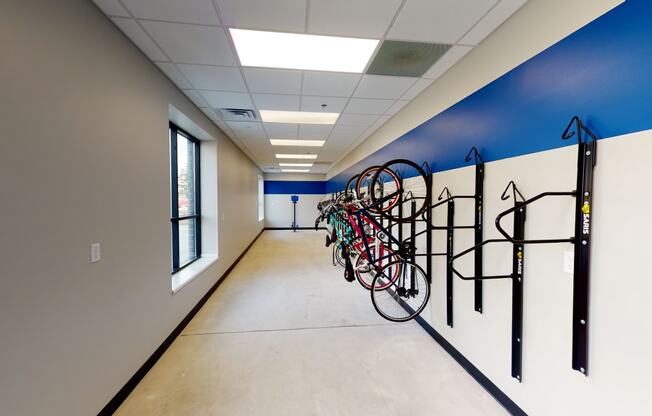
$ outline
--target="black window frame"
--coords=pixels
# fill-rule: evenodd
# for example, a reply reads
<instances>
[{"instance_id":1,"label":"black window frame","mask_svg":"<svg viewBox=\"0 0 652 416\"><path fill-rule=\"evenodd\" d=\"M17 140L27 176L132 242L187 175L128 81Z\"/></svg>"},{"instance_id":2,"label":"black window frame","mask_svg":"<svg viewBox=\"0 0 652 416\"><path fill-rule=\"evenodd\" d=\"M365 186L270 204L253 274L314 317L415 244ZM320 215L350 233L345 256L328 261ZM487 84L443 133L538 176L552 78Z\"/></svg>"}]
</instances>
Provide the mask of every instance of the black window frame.
<instances>
[{"instance_id":1,"label":"black window frame","mask_svg":"<svg viewBox=\"0 0 652 416\"><path fill-rule=\"evenodd\" d=\"M190 134L173 123L169 122L170 169L171 189L171 225L172 247L172 274L176 273L201 258L201 201L200 148L200 141ZM194 215L179 217L178 173L178 160L177 137L179 134L192 143L194 147L195 206ZM195 219L195 241L196 253L195 257L183 264L179 264L180 260L179 255L179 222L190 219Z\"/></svg>"}]
</instances>

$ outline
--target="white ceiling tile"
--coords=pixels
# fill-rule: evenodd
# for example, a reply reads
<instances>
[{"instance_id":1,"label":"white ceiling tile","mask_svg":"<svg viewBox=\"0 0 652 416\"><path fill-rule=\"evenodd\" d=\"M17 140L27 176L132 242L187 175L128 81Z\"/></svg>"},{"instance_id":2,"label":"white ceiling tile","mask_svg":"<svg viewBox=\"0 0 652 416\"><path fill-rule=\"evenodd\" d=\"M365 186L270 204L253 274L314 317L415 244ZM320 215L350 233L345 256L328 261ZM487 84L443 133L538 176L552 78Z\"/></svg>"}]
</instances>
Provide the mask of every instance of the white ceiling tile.
<instances>
[{"instance_id":1,"label":"white ceiling tile","mask_svg":"<svg viewBox=\"0 0 652 416\"><path fill-rule=\"evenodd\" d=\"M201 111L208 117L212 120L216 119L219 120L219 117L218 117L213 109L206 107L200 107ZM199 97L203 100L203 98Z\"/></svg>"},{"instance_id":2,"label":"white ceiling tile","mask_svg":"<svg viewBox=\"0 0 652 416\"><path fill-rule=\"evenodd\" d=\"M128 17L130 16L127 10L120 4L118 0L93 0L96 5L108 16Z\"/></svg>"},{"instance_id":3,"label":"white ceiling tile","mask_svg":"<svg viewBox=\"0 0 652 416\"><path fill-rule=\"evenodd\" d=\"M214 25L220 24L212 0L122 0L122 2L135 17L139 18L199 24Z\"/></svg>"},{"instance_id":4,"label":"white ceiling tile","mask_svg":"<svg viewBox=\"0 0 652 416\"><path fill-rule=\"evenodd\" d=\"M273 30L288 32L304 32L305 26L306 8L307 4L306 0L217 0L220 9L224 24L228 26L233 27L252 29Z\"/></svg>"},{"instance_id":5,"label":"white ceiling tile","mask_svg":"<svg viewBox=\"0 0 652 416\"><path fill-rule=\"evenodd\" d=\"M249 94L245 93L232 92L212 91L201 91L199 92L211 108L229 108L252 109L254 107Z\"/></svg>"},{"instance_id":6,"label":"white ceiling tile","mask_svg":"<svg viewBox=\"0 0 652 416\"><path fill-rule=\"evenodd\" d=\"M499 1L497 0L408 0L386 37L390 39L405 40L454 44Z\"/></svg>"},{"instance_id":7,"label":"white ceiling tile","mask_svg":"<svg viewBox=\"0 0 652 416\"><path fill-rule=\"evenodd\" d=\"M402 0L312 0L310 7L309 25L308 29L310 33L374 38L381 39L391 23L396 12Z\"/></svg>"},{"instance_id":8,"label":"white ceiling tile","mask_svg":"<svg viewBox=\"0 0 652 416\"><path fill-rule=\"evenodd\" d=\"M183 75L173 64L166 62L154 62L179 88L184 89L193 89L192 85L187 81Z\"/></svg>"},{"instance_id":9,"label":"white ceiling tile","mask_svg":"<svg viewBox=\"0 0 652 416\"><path fill-rule=\"evenodd\" d=\"M345 110L345 113L364 114L383 114L394 104L394 100L367 99L359 98L351 98L351 99Z\"/></svg>"},{"instance_id":10,"label":"white ceiling tile","mask_svg":"<svg viewBox=\"0 0 652 416\"><path fill-rule=\"evenodd\" d=\"M299 105L300 97L296 95L266 94L252 94L252 97L256 106L260 110L271 110L294 111L299 111Z\"/></svg>"},{"instance_id":11,"label":"white ceiling tile","mask_svg":"<svg viewBox=\"0 0 652 416\"><path fill-rule=\"evenodd\" d=\"M199 107L208 107L207 103L204 99L197 91L193 90L183 90L184 94L185 94Z\"/></svg>"},{"instance_id":12,"label":"white ceiling tile","mask_svg":"<svg viewBox=\"0 0 652 416\"><path fill-rule=\"evenodd\" d=\"M215 27L151 21L140 21L145 28L172 61L182 63L217 65L235 66L236 62L223 29Z\"/></svg>"},{"instance_id":13,"label":"white ceiling tile","mask_svg":"<svg viewBox=\"0 0 652 416\"><path fill-rule=\"evenodd\" d=\"M311 173L326 173L326 172L330 166L330 164L328 163L317 163L311 167Z\"/></svg>"},{"instance_id":14,"label":"white ceiling tile","mask_svg":"<svg viewBox=\"0 0 652 416\"><path fill-rule=\"evenodd\" d=\"M304 124L299 126L299 139L320 140L325 140L329 136L333 126L327 125L310 125Z\"/></svg>"},{"instance_id":15,"label":"white ceiling tile","mask_svg":"<svg viewBox=\"0 0 652 416\"><path fill-rule=\"evenodd\" d=\"M353 114L342 114L339 118L337 122L338 125L340 125L366 126L366 127L370 126L378 119L378 115Z\"/></svg>"},{"instance_id":16,"label":"white ceiling tile","mask_svg":"<svg viewBox=\"0 0 652 416\"><path fill-rule=\"evenodd\" d=\"M456 63L464 57L473 48L470 46L463 46L455 45L450 48L422 77L436 79L442 75Z\"/></svg>"},{"instance_id":17,"label":"white ceiling tile","mask_svg":"<svg viewBox=\"0 0 652 416\"><path fill-rule=\"evenodd\" d=\"M264 128L267 134L270 139L298 139L298 133L299 125L295 124L279 123L264 123Z\"/></svg>"},{"instance_id":18,"label":"white ceiling tile","mask_svg":"<svg viewBox=\"0 0 652 416\"><path fill-rule=\"evenodd\" d=\"M302 95L321 96L350 97L352 94L362 75L354 74L337 73L327 72L314 72L306 71L304 75Z\"/></svg>"},{"instance_id":19,"label":"white ceiling tile","mask_svg":"<svg viewBox=\"0 0 652 416\"><path fill-rule=\"evenodd\" d=\"M243 92L247 90L238 68L232 67L222 67L202 65L177 64L179 69L196 89L226 91Z\"/></svg>"},{"instance_id":20,"label":"white ceiling tile","mask_svg":"<svg viewBox=\"0 0 652 416\"><path fill-rule=\"evenodd\" d=\"M393 99L397 99L403 95L417 80L417 78L388 76L364 75L353 96L361 98L372 98Z\"/></svg>"},{"instance_id":21,"label":"white ceiling tile","mask_svg":"<svg viewBox=\"0 0 652 416\"><path fill-rule=\"evenodd\" d=\"M344 138L352 140L356 138L366 130L369 126L361 125L335 125L329 137L329 141L334 138Z\"/></svg>"},{"instance_id":22,"label":"white ceiling tile","mask_svg":"<svg viewBox=\"0 0 652 416\"><path fill-rule=\"evenodd\" d=\"M152 60L159 61L167 61L168 59L165 55L138 24L135 20L124 18L112 18L112 20L131 40L135 44Z\"/></svg>"},{"instance_id":23,"label":"white ceiling tile","mask_svg":"<svg viewBox=\"0 0 652 416\"><path fill-rule=\"evenodd\" d=\"M483 40L526 3L527 0L503 0L495 7L472 29L458 42L460 43L470 45L477 45Z\"/></svg>"},{"instance_id":24,"label":"white ceiling tile","mask_svg":"<svg viewBox=\"0 0 652 416\"><path fill-rule=\"evenodd\" d=\"M411 87L407 91L400 99L411 100L415 98L434 81L430 79L421 78Z\"/></svg>"},{"instance_id":25,"label":"white ceiling tile","mask_svg":"<svg viewBox=\"0 0 652 416\"><path fill-rule=\"evenodd\" d=\"M247 68L242 69L250 91L256 93L267 93L290 94L300 95L301 85L301 71L269 69Z\"/></svg>"},{"instance_id":26,"label":"white ceiling tile","mask_svg":"<svg viewBox=\"0 0 652 416\"><path fill-rule=\"evenodd\" d=\"M246 146L254 156L258 159L269 159L274 156L269 146L261 144L257 141L253 140L245 141Z\"/></svg>"},{"instance_id":27,"label":"white ceiling tile","mask_svg":"<svg viewBox=\"0 0 652 416\"><path fill-rule=\"evenodd\" d=\"M370 129L372 132L376 130L386 123L391 117L390 115L381 115L371 127Z\"/></svg>"},{"instance_id":28,"label":"white ceiling tile","mask_svg":"<svg viewBox=\"0 0 652 416\"><path fill-rule=\"evenodd\" d=\"M387 115L393 115L395 114L403 108L409 101L407 100L397 100L386 112Z\"/></svg>"},{"instance_id":29,"label":"white ceiling tile","mask_svg":"<svg viewBox=\"0 0 652 416\"><path fill-rule=\"evenodd\" d=\"M257 122L227 122L227 124L237 137L242 140L246 143L253 141L263 144L267 141L266 135L262 127L262 124Z\"/></svg>"},{"instance_id":30,"label":"white ceiling tile","mask_svg":"<svg viewBox=\"0 0 652 416\"><path fill-rule=\"evenodd\" d=\"M334 97L305 96L301 98L301 111L320 112L330 112L341 113L348 102L348 98ZM326 107L322 107L322 105L326 105Z\"/></svg>"}]
</instances>

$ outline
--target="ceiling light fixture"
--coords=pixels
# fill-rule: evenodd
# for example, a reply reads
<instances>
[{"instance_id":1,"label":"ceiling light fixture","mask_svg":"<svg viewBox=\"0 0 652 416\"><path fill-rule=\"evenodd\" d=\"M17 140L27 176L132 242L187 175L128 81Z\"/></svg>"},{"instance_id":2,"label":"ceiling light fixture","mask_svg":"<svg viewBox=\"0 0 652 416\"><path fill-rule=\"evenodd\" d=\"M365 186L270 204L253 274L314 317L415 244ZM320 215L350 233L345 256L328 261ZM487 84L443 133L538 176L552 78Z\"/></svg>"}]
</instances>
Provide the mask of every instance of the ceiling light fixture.
<instances>
[{"instance_id":1,"label":"ceiling light fixture","mask_svg":"<svg viewBox=\"0 0 652 416\"><path fill-rule=\"evenodd\" d=\"M276 158L281 159L315 159L319 156L318 155L308 154L275 154Z\"/></svg>"},{"instance_id":2,"label":"ceiling light fixture","mask_svg":"<svg viewBox=\"0 0 652 416\"><path fill-rule=\"evenodd\" d=\"M286 33L238 29L230 28L230 33L233 39L238 56L242 65L247 66L309 70L362 73L380 40Z\"/></svg>"},{"instance_id":3,"label":"ceiling light fixture","mask_svg":"<svg viewBox=\"0 0 652 416\"><path fill-rule=\"evenodd\" d=\"M279 166L284 167L312 167L313 165L313 163L279 163Z\"/></svg>"},{"instance_id":4,"label":"ceiling light fixture","mask_svg":"<svg viewBox=\"0 0 652 416\"><path fill-rule=\"evenodd\" d=\"M282 172L287 172L302 173L306 173L310 171L309 169L281 169Z\"/></svg>"},{"instance_id":5,"label":"ceiling light fixture","mask_svg":"<svg viewBox=\"0 0 652 416\"><path fill-rule=\"evenodd\" d=\"M339 116L339 113L313 112L291 111L263 110L259 110L260 115L263 122L276 123L312 124L323 124L330 125L335 124Z\"/></svg>"},{"instance_id":6,"label":"ceiling light fixture","mask_svg":"<svg viewBox=\"0 0 652 416\"><path fill-rule=\"evenodd\" d=\"M285 140L271 139L270 141L273 146L290 146L317 147L321 147L325 144L323 140Z\"/></svg>"}]
</instances>

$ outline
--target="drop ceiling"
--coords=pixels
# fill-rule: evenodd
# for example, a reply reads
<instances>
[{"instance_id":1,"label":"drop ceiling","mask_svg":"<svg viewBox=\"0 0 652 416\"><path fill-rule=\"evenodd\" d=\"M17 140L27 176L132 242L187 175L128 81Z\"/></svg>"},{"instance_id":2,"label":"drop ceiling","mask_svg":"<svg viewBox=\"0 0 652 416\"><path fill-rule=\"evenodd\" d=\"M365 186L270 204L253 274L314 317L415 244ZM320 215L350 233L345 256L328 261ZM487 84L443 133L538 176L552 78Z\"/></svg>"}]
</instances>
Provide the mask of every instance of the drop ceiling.
<instances>
[{"instance_id":1,"label":"drop ceiling","mask_svg":"<svg viewBox=\"0 0 652 416\"><path fill-rule=\"evenodd\" d=\"M276 153L310 153L318 155L310 172L325 173L331 165L380 127L476 46L524 4L527 0L93 0L96 5L221 129L266 172L279 171L279 163L293 161L276 159ZM228 28L233 28L376 39L380 41L366 68L370 67L385 40L433 43L445 46L445 52L419 77L392 76L351 73L244 67L240 63ZM259 119L243 121L224 120L223 108L294 111L327 112L342 113L334 125L263 123ZM291 140L325 140L324 147L271 146L270 139Z\"/></svg>"}]
</instances>

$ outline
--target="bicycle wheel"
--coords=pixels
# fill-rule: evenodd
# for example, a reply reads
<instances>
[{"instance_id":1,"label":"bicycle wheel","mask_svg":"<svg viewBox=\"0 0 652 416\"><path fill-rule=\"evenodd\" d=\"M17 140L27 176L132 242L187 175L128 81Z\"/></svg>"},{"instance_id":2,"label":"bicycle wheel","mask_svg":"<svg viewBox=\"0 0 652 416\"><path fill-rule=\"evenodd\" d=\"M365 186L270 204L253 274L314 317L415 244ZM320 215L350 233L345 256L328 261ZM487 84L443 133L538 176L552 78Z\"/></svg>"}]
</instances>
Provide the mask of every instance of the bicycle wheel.
<instances>
[{"instance_id":1,"label":"bicycle wheel","mask_svg":"<svg viewBox=\"0 0 652 416\"><path fill-rule=\"evenodd\" d=\"M334 255L336 263L337 264L343 267L346 265L345 260L343 257L342 250L343 250L342 245L337 245L333 247L334 252Z\"/></svg>"},{"instance_id":2,"label":"bicycle wheel","mask_svg":"<svg viewBox=\"0 0 652 416\"><path fill-rule=\"evenodd\" d=\"M370 260L365 250L356 259L354 266L355 274L358 281L365 289L369 290L372 288L373 280L376 275L376 271L377 269ZM379 252L381 253L377 256L375 255L376 249L375 245L370 246L371 260L380 263L380 267L388 263L393 263L397 265L386 271L389 275L386 283L388 286L398 278L399 267L397 262L398 258L388 247L381 246ZM381 287L381 289L385 289L385 287Z\"/></svg>"},{"instance_id":3,"label":"bicycle wheel","mask_svg":"<svg viewBox=\"0 0 652 416\"><path fill-rule=\"evenodd\" d=\"M394 221L401 222L408 222L418 217L427 208L427 202L431 197L431 191L428 178L424 170L414 162L404 159L397 159L388 162L376 171L369 184L369 193L373 204L377 204L383 201L396 201L388 208L379 209L382 215Z\"/></svg>"},{"instance_id":4,"label":"bicycle wheel","mask_svg":"<svg viewBox=\"0 0 652 416\"><path fill-rule=\"evenodd\" d=\"M355 175L349 179L345 187L344 191L345 195L349 196L353 196L357 198L357 196L355 193L356 186L357 180L360 175Z\"/></svg>"},{"instance_id":5,"label":"bicycle wheel","mask_svg":"<svg viewBox=\"0 0 652 416\"><path fill-rule=\"evenodd\" d=\"M395 322L405 322L417 316L426 306L430 295L430 287L424 270L412 261L399 260L387 264L379 270L372 283L371 294L372 303L377 312L385 319ZM399 268L398 278L392 277L391 269L398 264Z\"/></svg>"},{"instance_id":6,"label":"bicycle wheel","mask_svg":"<svg viewBox=\"0 0 652 416\"><path fill-rule=\"evenodd\" d=\"M363 171L358 177L355 187L359 199L362 206L367 207L373 213L377 213L381 211L390 211L399 201L400 195L393 191L397 190L400 185L400 179L390 169L383 169L379 166L373 166ZM381 175L383 181L375 188L371 186L373 178L381 168L383 171ZM371 194L374 190L378 198L375 200ZM382 197L388 195L387 199ZM383 201L380 203L376 202Z\"/></svg>"}]
</instances>

